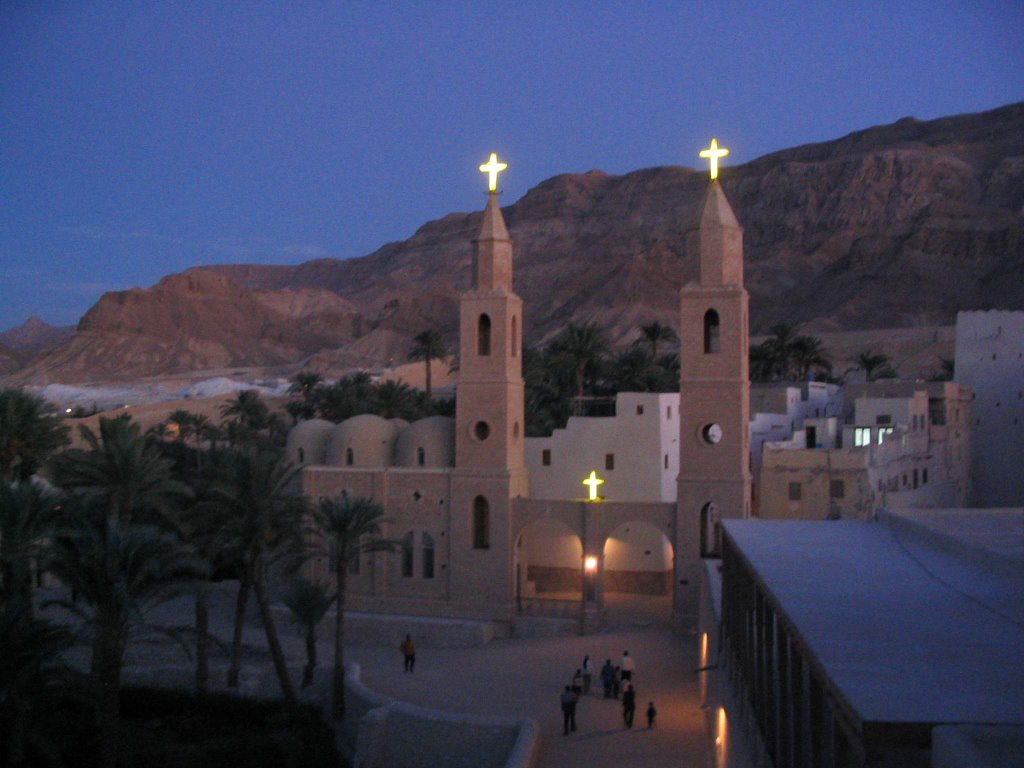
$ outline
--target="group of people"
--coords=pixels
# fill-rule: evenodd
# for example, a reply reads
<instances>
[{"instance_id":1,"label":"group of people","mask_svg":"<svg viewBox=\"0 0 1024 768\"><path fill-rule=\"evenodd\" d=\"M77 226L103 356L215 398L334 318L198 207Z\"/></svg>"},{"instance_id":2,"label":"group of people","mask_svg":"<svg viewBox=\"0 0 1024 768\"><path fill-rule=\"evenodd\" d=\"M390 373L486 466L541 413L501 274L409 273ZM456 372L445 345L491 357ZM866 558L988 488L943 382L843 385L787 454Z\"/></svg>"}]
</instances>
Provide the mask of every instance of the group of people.
<instances>
[{"instance_id":1,"label":"group of people","mask_svg":"<svg viewBox=\"0 0 1024 768\"><path fill-rule=\"evenodd\" d=\"M636 670L635 660L629 654L628 650L624 650L619 666L613 666L611 659L607 659L600 672L605 698L621 698L623 710L623 719L626 728L632 728L636 709L636 692L634 681ZM588 654L560 696L563 719L563 734L568 735L570 731L576 731L576 707L580 696L589 694L593 675L593 667ZM646 712L648 729L654 728L657 711L653 701L650 701Z\"/></svg>"}]
</instances>

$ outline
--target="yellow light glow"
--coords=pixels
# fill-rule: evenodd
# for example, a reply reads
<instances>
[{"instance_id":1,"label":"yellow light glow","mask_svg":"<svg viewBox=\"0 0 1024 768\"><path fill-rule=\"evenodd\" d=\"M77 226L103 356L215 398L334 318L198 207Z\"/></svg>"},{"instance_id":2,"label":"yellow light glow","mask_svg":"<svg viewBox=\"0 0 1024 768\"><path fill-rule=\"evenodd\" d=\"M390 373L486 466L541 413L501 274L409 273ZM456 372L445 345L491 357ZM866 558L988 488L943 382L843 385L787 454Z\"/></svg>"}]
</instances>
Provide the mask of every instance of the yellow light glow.
<instances>
[{"instance_id":1,"label":"yellow light glow","mask_svg":"<svg viewBox=\"0 0 1024 768\"><path fill-rule=\"evenodd\" d=\"M597 558L593 556L589 556L585 558L584 565L585 569L588 573L592 573L596 571L597 567Z\"/></svg>"},{"instance_id":2,"label":"yellow light glow","mask_svg":"<svg viewBox=\"0 0 1024 768\"><path fill-rule=\"evenodd\" d=\"M727 716L724 708L719 707L717 711L717 719L715 737L716 766L726 766L728 742L728 727Z\"/></svg>"},{"instance_id":3,"label":"yellow light glow","mask_svg":"<svg viewBox=\"0 0 1024 768\"><path fill-rule=\"evenodd\" d=\"M499 162L496 153L491 153L488 163L479 166L480 172L488 174L488 185L489 191L496 191L498 174L508 168L507 163Z\"/></svg>"},{"instance_id":4,"label":"yellow light glow","mask_svg":"<svg viewBox=\"0 0 1024 768\"><path fill-rule=\"evenodd\" d=\"M603 484L605 481L597 477L596 471L592 471L588 477L581 483L584 485L589 487L589 501L596 501L598 498L597 490L599 485Z\"/></svg>"},{"instance_id":5,"label":"yellow light glow","mask_svg":"<svg viewBox=\"0 0 1024 768\"><path fill-rule=\"evenodd\" d=\"M707 666L708 660L708 634L703 632L701 636L700 655L700 666L702 667Z\"/></svg>"},{"instance_id":6,"label":"yellow light glow","mask_svg":"<svg viewBox=\"0 0 1024 768\"><path fill-rule=\"evenodd\" d=\"M729 155L729 150L724 148L718 148L717 139L713 138L708 149L703 150L699 153L700 157L709 159L710 163L710 175L711 179L716 179L718 175L718 158Z\"/></svg>"}]
</instances>

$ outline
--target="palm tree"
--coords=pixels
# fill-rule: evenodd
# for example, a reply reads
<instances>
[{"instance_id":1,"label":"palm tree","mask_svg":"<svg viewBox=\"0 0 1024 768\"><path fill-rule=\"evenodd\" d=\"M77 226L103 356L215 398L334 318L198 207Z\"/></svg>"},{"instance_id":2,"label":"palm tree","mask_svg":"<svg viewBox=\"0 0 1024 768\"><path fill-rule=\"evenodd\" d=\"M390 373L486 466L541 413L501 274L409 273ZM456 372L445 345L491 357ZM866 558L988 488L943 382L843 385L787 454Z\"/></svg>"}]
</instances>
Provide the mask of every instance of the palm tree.
<instances>
[{"instance_id":1,"label":"palm tree","mask_svg":"<svg viewBox=\"0 0 1024 768\"><path fill-rule=\"evenodd\" d=\"M79 431L89 449L72 449L54 457L51 466L54 481L64 489L84 495L98 497L106 503L111 515L122 522L148 515L163 520L177 508L177 503L192 496L188 486L175 478L173 462L162 456L157 446L146 441L138 425L131 422L127 415L114 418L99 418L99 436L83 425Z\"/></svg>"},{"instance_id":2,"label":"palm tree","mask_svg":"<svg viewBox=\"0 0 1024 768\"><path fill-rule=\"evenodd\" d=\"M187 439L193 435L194 431L194 425L193 423L194 415L188 411L183 409L174 409L167 417L166 422L170 425L174 425L177 430L177 435L176 439L182 442L187 442Z\"/></svg>"},{"instance_id":3,"label":"palm tree","mask_svg":"<svg viewBox=\"0 0 1024 768\"><path fill-rule=\"evenodd\" d=\"M374 405L374 389L372 381L368 373L361 371L340 379L331 385L322 385L315 390L314 399L316 410L320 417L332 422L339 422L356 415L372 412Z\"/></svg>"},{"instance_id":4,"label":"palm tree","mask_svg":"<svg viewBox=\"0 0 1024 768\"><path fill-rule=\"evenodd\" d=\"M862 352L853 359L855 365L853 370L863 370L866 381L873 382L881 379L892 378L896 378L896 373L891 364L891 360L888 355L880 354L875 354L868 352Z\"/></svg>"},{"instance_id":5,"label":"palm tree","mask_svg":"<svg viewBox=\"0 0 1024 768\"><path fill-rule=\"evenodd\" d=\"M413 338L414 345L408 359L415 360L424 360L426 372L425 386L428 397L432 397L431 363L433 359L444 358L447 354L447 350L441 336L436 330L429 329L421 332Z\"/></svg>"},{"instance_id":6,"label":"palm tree","mask_svg":"<svg viewBox=\"0 0 1024 768\"><path fill-rule=\"evenodd\" d=\"M17 601L23 604L30 619L32 614L32 587L31 564L44 554L44 541L53 524L58 503L57 496L31 481L23 481L12 483L0 480L0 575L1 595L7 604Z\"/></svg>"},{"instance_id":7,"label":"palm tree","mask_svg":"<svg viewBox=\"0 0 1024 768\"><path fill-rule=\"evenodd\" d=\"M224 418L234 421L250 432L255 433L267 428L270 414L269 409L260 397L259 392L253 389L239 391L235 397L222 404L221 413Z\"/></svg>"},{"instance_id":8,"label":"palm tree","mask_svg":"<svg viewBox=\"0 0 1024 768\"><path fill-rule=\"evenodd\" d=\"M781 323L772 326L769 330L771 335L763 344L769 356L772 374L782 380L789 380L792 376L792 363L794 355L794 343L797 337L795 328L787 324Z\"/></svg>"},{"instance_id":9,"label":"palm tree","mask_svg":"<svg viewBox=\"0 0 1024 768\"><path fill-rule=\"evenodd\" d=\"M383 382L376 387L375 397L376 403L375 412L384 418L399 418L412 419L418 416L417 412L416 391L404 382L389 380Z\"/></svg>"},{"instance_id":10,"label":"palm tree","mask_svg":"<svg viewBox=\"0 0 1024 768\"><path fill-rule=\"evenodd\" d=\"M383 522L383 507L365 498L354 498L346 495L335 499L322 499L312 514L317 530L332 544L336 585L336 617L334 647L333 693L333 712L336 717L341 718L345 712L344 666L344 612L346 589L346 578L351 562L365 553L394 550L396 543L381 537L381 526Z\"/></svg>"},{"instance_id":11,"label":"palm tree","mask_svg":"<svg viewBox=\"0 0 1024 768\"><path fill-rule=\"evenodd\" d=\"M303 631L306 643L307 663L303 671L301 687L306 688L312 684L317 660L317 627L320 622L335 599L335 595L331 595L325 585L299 577L291 582L283 597L283 601L290 611L295 622Z\"/></svg>"},{"instance_id":12,"label":"palm tree","mask_svg":"<svg viewBox=\"0 0 1024 768\"><path fill-rule=\"evenodd\" d=\"M245 609L249 588L254 592L274 665L286 703L295 704L295 695L271 610L267 581L267 570L278 557L296 550L301 536L302 500L287 494L287 488L297 469L282 461L279 451L258 450L227 455L221 478L210 487L210 498L217 510L218 536L223 553L236 557L240 569L231 665L227 684L238 687L238 663Z\"/></svg>"},{"instance_id":13,"label":"palm tree","mask_svg":"<svg viewBox=\"0 0 1024 768\"><path fill-rule=\"evenodd\" d=\"M824 346L819 338L805 335L795 337L790 346L793 363L799 380L805 380L813 369L817 369L829 373L832 369L832 363Z\"/></svg>"},{"instance_id":14,"label":"palm tree","mask_svg":"<svg viewBox=\"0 0 1024 768\"><path fill-rule=\"evenodd\" d=\"M577 405L583 402L585 374L588 368L596 365L607 354L609 346L604 330L593 322L578 324L571 321L549 345L549 351L560 358L573 369L575 376L575 387Z\"/></svg>"},{"instance_id":15,"label":"palm tree","mask_svg":"<svg viewBox=\"0 0 1024 768\"><path fill-rule=\"evenodd\" d=\"M657 391L659 383L659 369L656 368L648 350L639 346L635 346L617 353L610 367L611 386L617 392L621 391L636 392Z\"/></svg>"},{"instance_id":16,"label":"palm tree","mask_svg":"<svg viewBox=\"0 0 1024 768\"><path fill-rule=\"evenodd\" d=\"M53 406L36 396L19 389L7 388L0 390L0 477L12 480L26 480L36 473L50 455L68 443L68 428L61 423Z\"/></svg>"},{"instance_id":17,"label":"palm tree","mask_svg":"<svg viewBox=\"0 0 1024 768\"><path fill-rule=\"evenodd\" d=\"M659 342L671 342L678 339L677 334L670 326L664 325L657 321L640 326L641 333L641 337L637 339L635 343L649 343L651 348L651 360L658 360L658 346Z\"/></svg>"},{"instance_id":18,"label":"palm tree","mask_svg":"<svg viewBox=\"0 0 1024 768\"><path fill-rule=\"evenodd\" d=\"M293 381L288 390L289 393L301 395L303 402L312 402L313 393L316 388L322 381L322 376L318 373L307 371L301 371L294 376L292 380Z\"/></svg>"},{"instance_id":19,"label":"palm tree","mask_svg":"<svg viewBox=\"0 0 1024 768\"><path fill-rule=\"evenodd\" d=\"M125 652L134 633L147 629L143 619L150 609L186 591L193 580L205 576L204 565L171 534L147 525L137 524L119 525L103 506L84 506L69 516L65 525L55 538L49 568L65 586L79 596L79 602L57 601L65 608L81 617L93 631L91 674L94 687L98 728L98 747L99 765L108 768L116 766L120 715L118 702Z\"/></svg>"}]
</instances>

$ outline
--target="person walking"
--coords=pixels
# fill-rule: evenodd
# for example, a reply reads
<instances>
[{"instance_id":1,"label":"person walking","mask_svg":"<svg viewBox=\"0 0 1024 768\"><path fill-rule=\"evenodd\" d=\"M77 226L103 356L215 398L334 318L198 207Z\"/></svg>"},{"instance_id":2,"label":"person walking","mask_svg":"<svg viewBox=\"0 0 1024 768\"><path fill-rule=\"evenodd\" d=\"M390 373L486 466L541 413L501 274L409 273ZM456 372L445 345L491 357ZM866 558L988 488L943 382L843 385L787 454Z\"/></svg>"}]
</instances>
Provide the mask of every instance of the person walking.
<instances>
[{"instance_id":1,"label":"person walking","mask_svg":"<svg viewBox=\"0 0 1024 768\"><path fill-rule=\"evenodd\" d=\"M577 669L571 680L571 690L578 697L582 692L583 682L583 678L581 669Z\"/></svg>"},{"instance_id":2,"label":"person walking","mask_svg":"<svg viewBox=\"0 0 1024 768\"><path fill-rule=\"evenodd\" d=\"M615 670L610 659L607 659L600 672L601 677L604 690L604 698L612 698L612 691L615 675Z\"/></svg>"},{"instance_id":3,"label":"person walking","mask_svg":"<svg viewBox=\"0 0 1024 768\"><path fill-rule=\"evenodd\" d=\"M589 695L592 679L593 670L589 655L585 655L582 665L582 680L583 686L582 693L585 695Z\"/></svg>"},{"instance_id":4,"label":"person walking","mask_svg":"<svg viewBox=\"0 0 1024 768\"><path fill-rule=\"evenodd\" d=\"M577 696L572 691L570 686L566 685L563 693L561 694L560 699L563 716L563 735L567 735L571 731L576 732L576 723L575 716L576 712Z\"/></svg>"},{"instance_id":5,"label":"person walking","mask_svg":"<svg viewBox=\"0 0 1024 768\"><path fill-rule=\"evenodd\" d=\"M632 728L635 712L635 697L636 693L634 688L631 686L626 690L622 694L623 717L626 728Z\"/></svg>"},{"instance_id":6,"label":"person walking","mask_svg":"<svg viewBox=\"0 0 1024 768\"><path fill-rule=\"evenodd\" d=\"M410 634L407 634L404 641L400 644L400 650L404 658L404 671L411 674L414 670L416 656L415 651L415 647Z\"/></svg>"},{"instance_id":7,"label":"person walking","mask_svg":"<svg viewBox=\"0 0 1024 768\"><path fill-rule=\"evenodd\" d=\"M628 650L624 650L620 665L622 672L622 680L632 680L632 677L635 671L635 661L629 654Z\"/></svg>"},{"instance_id":8,"label":"person walking","mask_svg":"<svg viewBox=\"0 0 1024 768\"><path fill-rule=\"evenodd\" d=\"M648 729L654 728L657 711L653 701L650 701L648 707L646 711L647 720L647 724Z\"/></svg>"},{"instance_id":9,"label":"person walking","mask_svg":"<svg viewBox=\"0 0 1024 768\"><path fill-rule=\"evenodd\" d=\"M612 692L614 698L618 699L620 695L622 676L621 668L617 666L614 669Z\"/></svg>"}]
</instances>

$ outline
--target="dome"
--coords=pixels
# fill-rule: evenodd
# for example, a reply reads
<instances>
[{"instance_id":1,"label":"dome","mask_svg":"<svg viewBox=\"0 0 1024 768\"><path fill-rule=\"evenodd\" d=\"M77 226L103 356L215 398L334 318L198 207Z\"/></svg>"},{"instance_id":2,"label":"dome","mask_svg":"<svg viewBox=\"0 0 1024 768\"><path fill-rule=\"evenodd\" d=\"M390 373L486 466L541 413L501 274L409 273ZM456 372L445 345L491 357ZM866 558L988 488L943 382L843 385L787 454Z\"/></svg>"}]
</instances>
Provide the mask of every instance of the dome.
<instances>
[{"instance_id":1,"label":"dome","mask_svg":"<svg viewBox=\"0 0 1024 768\"><path fill-rule=\"evenodd\" d=\"M331 434L335 427L333 423L320 419L313 419L300 422L289 431L286 444L286 460L297 467L304 465L321 465L325 463L327 446Z\"/></svg>"},{"instance_id":2,"label":"dome","mask_svg":"<svg viewBox=\"0 0 1024 768\"><path fill-rule=\"evenodd\" d=\"M399 434L395 453L397 466L410 467L450 467L454 465L454 419L443 416L433 416L413 422Z\"/></svg>"},{"instance_id":3,"label":"dome","mask_svg":"<svg viewBox=\"0 0 1024 768\"><path fill-rule=\"evenodd\" d=\"M389 467L393 462L395 442L400 428L393 423L373 414L363 414L348 419L334 428L327 447L326 460L327 465L341 467L350 466L366 468Z\"/></svg>"}]
</instances>

